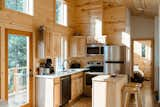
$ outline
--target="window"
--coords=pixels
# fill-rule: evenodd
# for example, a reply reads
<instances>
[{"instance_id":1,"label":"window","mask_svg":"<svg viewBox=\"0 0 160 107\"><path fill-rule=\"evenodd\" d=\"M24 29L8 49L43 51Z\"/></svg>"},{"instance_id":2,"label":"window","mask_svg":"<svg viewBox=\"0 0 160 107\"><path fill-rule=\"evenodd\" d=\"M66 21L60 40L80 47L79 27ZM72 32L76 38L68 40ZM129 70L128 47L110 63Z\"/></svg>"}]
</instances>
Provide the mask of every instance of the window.
<instances>
[{"instance_id":1,"label":"window","mask_svg":"<svg viewBox=\"0 0 160 107\"><path fill-rule=\"evenodd\" d=\"M28 14L33 15L33 0L5 0L5 6L6 8L14 10Z\"/></svg>"},{"instance_id":2,"label":"window","mask_svg":"<svg viewBox=\"0 0 160 107\"><path fill-rule=\"evenodd\" d=\"M142 52L141 50L142 54L141 52L142 56L143 57L145 58L146 56L145 52L146 54L146 49L145 44L142 44Z\"/></svg>"},{"instance_id":3,"label":"window","mask_svg":"<svg viewBox=\"0 0 160 107\"><path fill-rule=\"evenodd\" d=\"M68 22L67 24L67 5L65 0L56 0L56 23L59 24L66 26L67 26Z\"/></svg>"},{"instance_id":4,"label":"window","mask_svg":"<svg viewBox=\"0 0 160 107\"><path fill-rule=\"evenodd\" d=\"M60 43L59 46L60 46L60 55L56 58L56 69L57 71L62 71L63 70L63 66L66 68L67 67L67 53L69 52L67 51L68 43L67 43L67 39L65 37L61 36L61 38L60 38ZM64 64L64 65L63 64ZM62 65L63 65L63 66Z\"/></svg>"}]
</instances>

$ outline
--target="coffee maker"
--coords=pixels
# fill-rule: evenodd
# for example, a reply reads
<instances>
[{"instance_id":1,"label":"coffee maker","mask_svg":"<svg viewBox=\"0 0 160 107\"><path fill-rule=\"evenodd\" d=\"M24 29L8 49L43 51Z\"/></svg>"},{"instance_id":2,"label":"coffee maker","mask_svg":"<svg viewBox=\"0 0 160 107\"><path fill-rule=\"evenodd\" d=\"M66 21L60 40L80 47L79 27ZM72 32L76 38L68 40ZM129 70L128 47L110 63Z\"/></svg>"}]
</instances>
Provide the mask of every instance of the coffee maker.
<instances>
[{"instance_id":1,"label":"coffee maker","mask_svg":"<svg viewBox=\"0 0 160 107\"><path fill-rule=\"evenodd\" d=\"M47 75L55 73L54 72L54 67L52 65L52 59L46 58L48 59L42 59L40 60L39 73L41 75Z\"/></svg>"}]
</instances>

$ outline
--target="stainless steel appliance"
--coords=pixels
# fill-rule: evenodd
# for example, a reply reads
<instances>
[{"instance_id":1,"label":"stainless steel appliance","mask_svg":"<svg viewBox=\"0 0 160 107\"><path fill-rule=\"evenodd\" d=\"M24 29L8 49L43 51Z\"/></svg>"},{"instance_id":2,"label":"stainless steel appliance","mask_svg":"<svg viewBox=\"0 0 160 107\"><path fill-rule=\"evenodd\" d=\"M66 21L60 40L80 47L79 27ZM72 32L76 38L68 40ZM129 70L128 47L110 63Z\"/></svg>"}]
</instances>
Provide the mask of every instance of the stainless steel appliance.
<instances>
[{"instance_id":1,"label":"stainless steel appliance","mask_svg":"<svg viewBox=\"0 0 160 107\"><path fill-rule=\"evenodd\" d=\"M92 56L99 55L103 55L104 54L103 49L104 51L103 47L103 44L88 44L87 47L87 56Z\"/></svg>"},{"instance_id":2,"label":"stainless steel appliance","mask_svg":"<svg viewBox=\"0 0 160 107\"><path fill-rule=\"evenodd\" d=\"M92 94L91 95L92 91L92 78L96 76L104 74L103 70L104 66L103 65L103 61L89 61L87 65L87 68L90 69L86 71L84 77L84 95L87 96L91 96Z\"/></svg>"},{"instance_id":3,"label":"stainless steel appliance","mask_svg":"<svg viewBox=\"0 0 160 107\"><path fill-rule=\"evenodd\" d=\"M125 46L115 46L117 45L107 46L108 45L104 46L104 72L107 74L126 74L130 75L130 58L129 49Z\"/></svg>"},{"instance_id":4,"label":"stainless steel appliance","mask_svg":"<svg viewBox=\"0 0 160 107\"><path fill-rule=\"evenodd\" d=\"M61 93L60 98L60 107L64 107L66 103L67 104L71 98L71 76L69 75L67 76L61 77L60 80L61 84L60 82L61 86L60 95Z\"/></svg>"}]
</instances>

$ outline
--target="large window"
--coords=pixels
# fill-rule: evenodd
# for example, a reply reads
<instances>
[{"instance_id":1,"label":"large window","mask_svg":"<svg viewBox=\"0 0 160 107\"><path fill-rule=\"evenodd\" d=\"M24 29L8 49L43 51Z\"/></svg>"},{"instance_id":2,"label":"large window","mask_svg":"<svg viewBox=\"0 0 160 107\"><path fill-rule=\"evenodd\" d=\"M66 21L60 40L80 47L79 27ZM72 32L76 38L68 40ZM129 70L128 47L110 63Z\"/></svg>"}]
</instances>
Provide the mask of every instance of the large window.
<instances>
[{"instance_id":1,"label":"large window","mask_svg":"<svg viewBox=\"0 0 160 107\"><path fill-rule=\"evenodd\" d=\"M67 20L67 5L65 0L56 0L56 23L59 24L66 26L67 26L68 23L67 22L68 18Z\"/></svg>"},{"instance_id":2,"label":"large window","mask_svg":"<svg viewBox=\"0 0 160 107\"><path fill-rule=\"evenodd\" d=\"M64 66L65 69L67 66L67 60L68 62L67 57L67 53L68 53L67 49L68 45L67 40L66 38L62 36L60 39L60 45L59 43L60 49L60 54L56 59L56 70L58 71L62 71Z\"/></svg>"},{"instance_id":3,"label":"large window","mask_svg":"<svg viewBox=\"0 0 160 107\"><path fill-rule=\"evenodd\" d=\"M6 8L14 10L28 14L33 15L33 0L5 0L5 6Z\"/></svg>"}]
</instances>

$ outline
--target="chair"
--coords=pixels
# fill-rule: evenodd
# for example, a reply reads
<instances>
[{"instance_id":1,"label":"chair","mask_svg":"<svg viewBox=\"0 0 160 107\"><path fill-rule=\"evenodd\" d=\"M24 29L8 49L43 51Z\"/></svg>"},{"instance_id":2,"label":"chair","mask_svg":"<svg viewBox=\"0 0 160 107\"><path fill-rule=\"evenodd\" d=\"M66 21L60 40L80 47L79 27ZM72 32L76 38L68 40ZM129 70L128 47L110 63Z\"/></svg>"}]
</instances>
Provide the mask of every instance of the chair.
<instances>
[{"instance_id":1,"label":"chair","mask_svg":"<svg viewBox=\"0 0 160 107\"><path fill-rule=\"evenodd\" d=\"M129 83L128 84L124 86L123 90L122 101L122 107L129 107L129 102L131 94L134 94L136 101L136 107L142 107L142 101L141 90L142 84L140 83L131 83L133 82Z\"/></svg>"}]
</instances>

